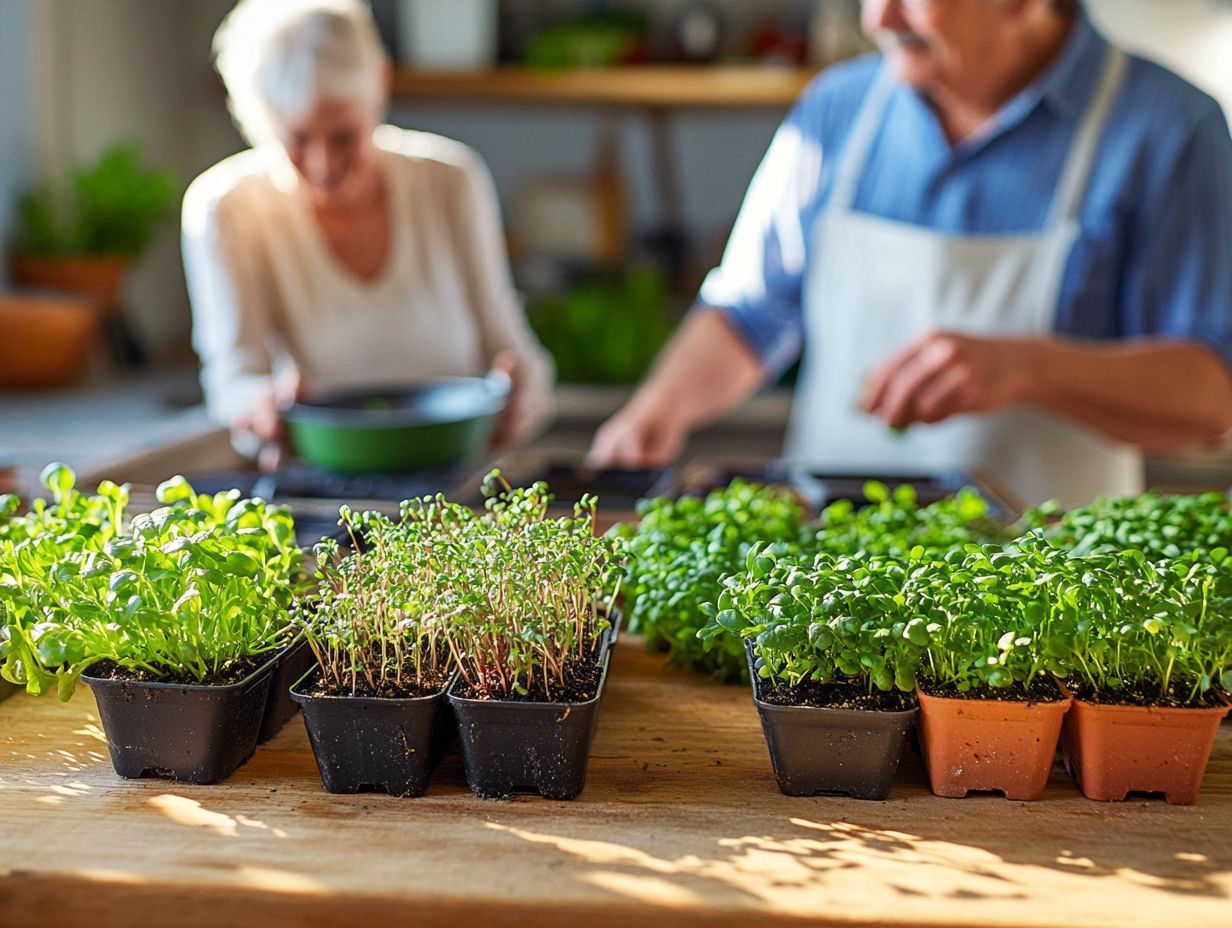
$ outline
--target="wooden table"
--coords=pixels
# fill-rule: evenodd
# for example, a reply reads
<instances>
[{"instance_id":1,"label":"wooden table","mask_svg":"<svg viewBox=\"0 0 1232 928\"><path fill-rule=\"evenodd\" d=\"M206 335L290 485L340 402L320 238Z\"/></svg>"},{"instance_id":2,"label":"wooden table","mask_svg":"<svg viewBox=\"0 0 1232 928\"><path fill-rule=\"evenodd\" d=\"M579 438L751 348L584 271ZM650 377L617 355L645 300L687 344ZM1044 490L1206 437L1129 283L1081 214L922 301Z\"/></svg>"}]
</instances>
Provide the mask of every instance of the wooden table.
<instances>
[{"instance_id":1,"label":"wooden table","mask_svg":"<svg viewBox=\"0 0 1232 928\"><path fill-rule=\"evenodd\" d=\"M747 691L660 666L634 639L619 644L584 792L571 804L521 796L510 801L480 801L466 791L457 757L447 757L425 798L400 800L381 795L331 796L322 790L302 725L296 718L225 784L199 788L159 780L123 781L112 773L92 698L84 688L69 705L19 695L0 706L0 919L5 928L52 924L230 926L422 925L515 926L828 925L1227 926L1232 910L1232 729L1222 731L1199 804L1174 808L1154 799L1107 805L1086 801L1058 767L1043 801L1025 804L987 796L948 801L928 794L918 759L909 756L888 802L785 798L775 787L761 731Z\"/></svg>"}]
</instances>

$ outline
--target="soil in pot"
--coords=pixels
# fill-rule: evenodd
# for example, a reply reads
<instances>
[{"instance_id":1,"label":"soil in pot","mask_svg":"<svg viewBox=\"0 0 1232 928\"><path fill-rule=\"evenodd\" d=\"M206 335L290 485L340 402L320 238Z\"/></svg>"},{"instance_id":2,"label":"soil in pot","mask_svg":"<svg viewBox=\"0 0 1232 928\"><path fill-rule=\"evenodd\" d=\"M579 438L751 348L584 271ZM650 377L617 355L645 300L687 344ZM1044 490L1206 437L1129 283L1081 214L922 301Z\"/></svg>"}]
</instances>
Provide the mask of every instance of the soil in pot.
<instances>
[{"instance_id":1,"label":"soil in pot","mask_svg":"<svg viewBox=\"0 0 1232 928\"><path fill-rule=\"evenodd\" d=\"M89 667L81 678L94 693L116 773L126 778L165 777L196 784L210 784L226 778L253 754L267 703L275 661L251 662L239 679L228 679L212 685L139 679L106 661Z\"/></svg>"},{"instance_id":2,"label":"soil in pot","mask_svg":"<svg viewBox=\"0 0 1232 928\"><path fill-rule=\"evenodd\" d=\"M474 793L483 798L497 798L519 792L537 793L551 799L573 800L584 788L590 748L597 725L599 704L604 690L611 657L611 648L601 648L599 662L579 666L570 678L569 697L557 702L536 701L534 691L525 699L502 700L475 698L461 677L449 689L449 702L456 716L467 782Z\"/></svg>"},{"instance_id":3,"label":"soil in pot","mask_svg":"<svg viewBox=\"0 0 1232 928\"><path fill-rule=\"evenodd\" d=\"M1097 703L1078 697L1066 721L1061 747L1066 767L1089 800L1122 801L1131 793L1162 793L1169 804L1191 804L1196 802L1220 722L1231 711L1227 705L1211 705L1197 708Z\"/></svg>"},{"instance_id":4,"label":"soil in pot","mask_svg":"<svg viewBox=\"0 0 1232 928\"><path fill-rule=\"evenodd\" d=\"M362 791L377 791L400 797L420 796L426 791L445 740L448 709L444 696L449 680L444 678L437 688L424 692L409 691L398 695L336 695L322 689L315 666L291 688L291 698L300 706L325 790L332 793L354 793Z\"/></svg>"},{"instance_id":5,"label":"soil in pot","mask_svg":"<svg viewBox=\"0 0 1232 928\"><path fill-rule=\"evenodd\" d=\"M1062 722L1072 701L1049 684L1044 688L1021 695L1019 699L964 697L928 691L924 686L918 687L920 742L933 793L939 796L959 799L974 791L997 791L1014 800L1035 800L1042 797L1056 753Z\"/></svg>"},{"instance_id":6,"label":"soil in pot","mask_svg":"<svg viewBox=\"0 0 1232 928\"><path fill-rule=\"evenodd\" d=\"M889 793L907 737L915 721L917 710L914 697L900 693L870 694L861 687L810 683L799 687L777 686L757 676L751 647L746 644L754 701L759 713L779 789L789 796L846 795L859 799L884 800Z\"/></svg>"},{"instance_id":7,"label":"soil in pot","mask_svg":"<svg viewBox=\"0 0 1232 928\"><path fill-rule=\"evenodd\" d=\"M299 707L292 698L290 691L292 685L306 674L315 664L315 658L305 639L301 634L277 655L268 700L262 720L258 743L264 743L274 737L289 720L299 711Z\"/></svg>"}]
</instances>

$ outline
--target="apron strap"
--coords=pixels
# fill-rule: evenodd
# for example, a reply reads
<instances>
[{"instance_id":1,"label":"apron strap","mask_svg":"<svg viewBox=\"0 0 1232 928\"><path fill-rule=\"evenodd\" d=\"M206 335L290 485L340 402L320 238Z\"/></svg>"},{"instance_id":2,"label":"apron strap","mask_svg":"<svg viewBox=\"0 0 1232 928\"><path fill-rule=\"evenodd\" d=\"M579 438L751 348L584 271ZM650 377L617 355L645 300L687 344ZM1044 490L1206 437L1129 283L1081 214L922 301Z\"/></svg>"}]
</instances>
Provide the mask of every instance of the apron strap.
<instances>
[{"instance_id":1,"label":"apron strap","mask_svg":"<svg viewBox=\"0 0 1232 928\"><path fill-rule=\"evenodd\" d=\"M1096 155L1110 111L1127 69L1128 57L1120 48L1109 46L1100 83L1080 126L1054 196L1048 228L1056 228L1061 224L1078 218Z\"/></svg>"},{"instance_id":2,"label":"apron strap","mask_svg":"<svg viewBox=\"0 0 1232 928\"><path fill-rule=\"evenodd\" d=\"M832 209L848 211L854 202L857 185L863 173L865 164L888 103L893 82L889 66L883 63L875 77L837 162L834 184L828 205Z\"/></svg>"}]
</instances>

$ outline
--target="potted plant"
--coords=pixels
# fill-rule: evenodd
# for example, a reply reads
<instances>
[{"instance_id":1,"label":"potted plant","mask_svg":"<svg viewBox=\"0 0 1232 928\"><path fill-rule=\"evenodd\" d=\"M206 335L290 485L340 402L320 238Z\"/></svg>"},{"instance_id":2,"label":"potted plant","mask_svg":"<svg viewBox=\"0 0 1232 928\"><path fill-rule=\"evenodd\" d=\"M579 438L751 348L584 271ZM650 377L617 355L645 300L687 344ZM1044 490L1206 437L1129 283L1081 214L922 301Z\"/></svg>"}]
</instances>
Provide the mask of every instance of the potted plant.
<instances>
[{"instance_id":1,"label":"potted plant","mask_svg":"<svg viewBox=\"0 0 1232 928\"><path fill-rule=\"evenodd\" d=\"M39 672L41 666L31 642L28 649L25 635L18 628L37 628L40 618L30 601L29 592L33 579L45 573L63 552L98 552L120 529L123 509L113 503L126 492L108 481L101 485L97 496L87 496L74 488L75 476L69 467L59 463L46 466L40 476L41 485L52 495L52 500L37 498L24 513L19 498L11 493L0 497L0 677L8 686L28 689L33 695L42 695L58 682L55 676ZM42 643L47 654L54 637ZM64 684L71 688L71 679Z\"/></svg>"},{"instance_id":2,"label":"potted plant","mask_svg":"<svg viewBox=\"0 0 1232 928\"><path fill-rule=\"evenodd\" d=\"M1217 691L1232 692L1232 557L1221 546L1206 554L1153 562L1136 549L1100 558L1107 581L1099 608L1079 624L1073 643L1074 657L1066 684L1076 698L1063 735L1063 757L1088 799L1122 800L1131 792L1162 792L1169 803L1188 804L1196 800L1219 724L1230 708Z\"/></svg>"},{"instance_id":3,"label":"potted plant","mask_svg":"<svg viewBox=\"0 0 1232 928\"><path fill-rule=\"evenodd\" d=\"M55 687L63 700L70 697L79 677L94 691L115 769L121 776L163 775L199 784L223 779L252 754L268 704L276 659L295 633L288 617L301 559L288 510L256 500L240 500L238 491L198 496L182 477L167 481L156 491L163 508L126 519L127 488L105 482L86 504L76 500L71 470L57 467L48 480L54 508L78 506L106 513L100 528L60 537L43 530L3 550L6 559L0 566L5 614L0 644L5 676L39 695Z\"/></svg>"},{"instance_id":4,"label":"potted plant","mask_svg":"<svg viewBox=\"0 0 1232 928\"><path fill-rule=\"evenodd\" d=\"M749 553L745 572L728 577L703 635L715 635L722 629L744 638L751 673L753 691L780 790L790 796L840 793L863 799L883 799L887 796L916 713L914 686L922 619L912 616L900 593L909 573L905 563L889 558L859 559L819 553L812 560L778 555L768 546L755 546Z\"/></svg>"},{"instance_id":5,"label":"potted plant","mask_svg":"<svg viewBox=\"0 0 1232 928\"><path fill-rule=\"evenodd\" d=\"M970 546L913 570L903 595L910 606L927 620L916 632L924 651L918 672L917 693L920 703L920 739L933 793L959 799L971 791L1000 791L1009 799L1034 800L1042 795L1052 765L1063 719L1071 700L1057 688L1053 676L1068 670L1067 635L1083 608L1083 571L1064 553L1029 537L1004 550L994 546Z\"/></svg>"},{"instance_id":6,"label":"potted plant","mask_svg":"<svg viewBox=\"0 0 1232 928\"><path fill-rule=\"evenodd\" d=\"M1194 553L1232 547L1232 513L1227 495L1218 492L1190 495L1149 492L1136 496L1099 500L1090 506L1070 510L1057 517L1051 508L1042 507L1027 514L1026 521L1031 525L1046 525L1045 534L1053 544L1076 555L1117 553L1136 549L1152 560L1174 559Z\"/></svg>"},{"instance_id":7,"label":"potted plant","mask_svg":"<svg viewBox=\"0 0 1232 928\"><path fill-rule=\"evenodd\" d=\"M596 499L585 495L575 507L573 517L547 518L552 498L544 482L513 490L494 472L504 489L487 499L486 514L470 516L458 509L449 509L450 530L435 533L432 554L436 577L435 602L459 676L449 689L449 701L456 714L468 784L479 797L496 797L519 791L533 791L554 799L572 799L581 792L611 656L608 616L620 583L620 543L616 538L594 536Z\"/></svg>"},{"instance_id":8,"label":"potted plant","mask_svg":"<svg viewBox=\"0 0 1232 928\"><path fill-rule=\"evenodd\" d=\"M172 213L176 197L176 181L169 172L148 170L143 164L136 142L129 140L106 149L94 163L78 167L62 180L45 182L24 194L17 204L14 241L10 244L9 271L13 283L35 288L76 293L90 297L112 327L118 344L130 357L137 350L119 315L121 292L129 268L146 249L157 222ZM28 344L41 346L31 338ZM53 338L50 330L45 340Z\"/></svg>"},{"instance_id":9,"label":"potted plant","mask_svg":"<svg viewBox=\"0 0 1232 928\"><path fill-rule=\"evenodd\" d=\"M419 796L425 792L442 743L446 689L453 675L437 600L437 535L453 532L464 522L456 519L463 510L437 499L403 502L398 523L374 511L356 515L344 506L340 521L357 541L351 554L341 558L336 540L326 538L315 547L320 583L316 601L299 609L315 666L293 687L292 697L302 708L309 737L325 789L338 794L374 789L398 796Z\"/></svg>"},{"instance_id":10,"label":"potted plant","mask_svg":"<svg viewBox=\"0 0 1232 928\"><path fill-rule=\"evenodd\" d=\"M698 634L707 623L701 604L716 602L722 589L722 577L740 571L753 544L774 542L783 553L799 545L804 537L805 509L788 489L735 480L728 486L700 498L688 495L679 499L657 498L638 503L639 522L635 527L625 526L618 530L627 541L629 557L624 580L624 600L630 632L644 635L648 650L667 651L671 663L705 672L724 682L746 680L748 672L743 643L738 636L723 634L720 626L703 638Z\"/></svg>"},{"instance_id":11,"label":"potted plant","mask_svg":"<svg viewBox=\"0 0 1232 928\"><path fill-rule=\"evenodd\" d=\"M906 483L890 489L881 481L867 481L862 488L869 505L857 508L847 499L838 500L822 510L819 527L810 546L837 556L858 554L891 556L904 559L917 547L927 556L940 556L969 544L1001 543L1010 540L1008 530L991 517L988 502L974 489L962 488L953 496L921 507L915 487Z\"/></svg>"}]
</instances>

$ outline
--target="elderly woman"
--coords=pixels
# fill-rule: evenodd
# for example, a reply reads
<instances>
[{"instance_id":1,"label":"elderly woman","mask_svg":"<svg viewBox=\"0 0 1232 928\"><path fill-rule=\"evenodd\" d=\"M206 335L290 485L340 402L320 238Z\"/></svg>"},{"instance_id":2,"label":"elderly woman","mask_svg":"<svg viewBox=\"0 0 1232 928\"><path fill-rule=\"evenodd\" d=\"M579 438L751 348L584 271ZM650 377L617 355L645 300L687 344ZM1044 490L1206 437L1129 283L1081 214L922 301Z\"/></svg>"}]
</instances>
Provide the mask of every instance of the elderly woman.
<instances>
[{"instance_id":1,"label":"elderly woman","mask_svg":"<svg viewBox=\"0 0 1232 928\"><path fill-rule=\"evenodd\" d=\"M211 414L234 430L238 448L276 448L282 433L278 410L298 392L396 384L440 376L505 371L513 381L511 401L497 430L497 441L517 441L545 422L551 411L551 364L526 323L510 277L493 183L479 157L465 145L442 137L381 125L388 98L389 66L367 7L355 0L241 0L214 37L216 58L235 120L252 147L201 174L186 193L183 206L183 248L204 390Z\"/></svg>"}]
</instances>

